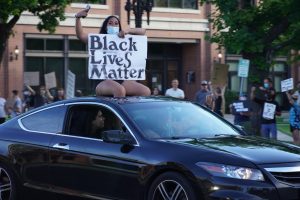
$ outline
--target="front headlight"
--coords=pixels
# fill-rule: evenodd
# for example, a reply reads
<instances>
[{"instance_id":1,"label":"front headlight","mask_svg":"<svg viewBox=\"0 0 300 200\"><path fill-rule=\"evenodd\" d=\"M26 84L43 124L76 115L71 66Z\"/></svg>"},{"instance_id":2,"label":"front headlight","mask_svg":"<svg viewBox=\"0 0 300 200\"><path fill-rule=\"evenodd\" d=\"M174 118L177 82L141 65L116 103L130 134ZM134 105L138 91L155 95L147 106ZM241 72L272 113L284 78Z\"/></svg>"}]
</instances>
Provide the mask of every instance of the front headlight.
<instances>
[{"instance_id":1,"label":"front headlight","mask_svg":"<svg viewBox=\"0 0 300 200\"><path fill-rule=\"evenodd\" d=\"M261 171L257 169L248 168L236 166L226 165L214 163L209 163L197 162L196 165L203 168L211 174L215 176L225 177L232 178L248 180L263 181L264 181L264 177Z\"/></svg>"}]
</instances>

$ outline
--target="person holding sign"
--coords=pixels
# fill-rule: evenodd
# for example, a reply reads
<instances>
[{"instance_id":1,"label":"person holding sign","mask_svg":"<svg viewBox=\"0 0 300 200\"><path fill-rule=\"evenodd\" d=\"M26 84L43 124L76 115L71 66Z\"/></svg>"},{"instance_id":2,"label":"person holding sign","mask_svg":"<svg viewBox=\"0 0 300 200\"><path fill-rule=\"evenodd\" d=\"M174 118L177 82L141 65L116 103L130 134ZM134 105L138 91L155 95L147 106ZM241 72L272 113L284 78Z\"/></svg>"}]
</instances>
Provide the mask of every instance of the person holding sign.
<instances>
[{"instance_id":1,"label":"person holding sign","mask_svg":"<svg viewBox=\"0 0 300 200\"><path fill-rule=\"evenodd\" d=\"M298 96L296 95L292 95L288 92L290 91L286 91L286 94L290 104L291 104L291 107L289 113L289 117L290 129L292 133L293 141L295 144L300 145L300 135L299 131L300 127L300 105L297 100L298 100Z\"/></svg>"},{"instance_id":2,"label":"person holding sign","mask_svg":"<svg viewBox=\"0 0 300 200\"><path fill-rule=\"evenodd\" d=\"M264 99L260 99L255 96L255 93L256 87L252 87L251 90L251 100L252 100L262 106L261 121L261 136L268 138L277 139L277 132L276 119L276 115L279 116L281 115L281 110L278 103L275 100L275 91L273 90L267 93L266 94L266 98Z\"/></svg>"},{"instance_id":3,"label":"person holding sign","mask_svg":"<svg viewBox=\"0 0 300 200\"><path fill-rule=\"evenodd\" d=\"M134 96L149 96L151 93L150 89L144 85L139 83L134 80L119 80L105 79L97 85L96 90L96 95L99 96L108 95L112 95L115 97L123 97L127 95ZM144 35L146 30L142 28L138 28L126 30L122 30L122 28L119 19L115 16L108 16L104 21L102 25L100 30L100 34L113 34L117 35L121 38L124 38L126 34L137 35ZM89 7L81 11L76 14L76 34L79 39L84 43L88 43L88 34L84 33L81 24L80 18L84 18L88 15ZM91 76L99 74L99 70L95 68L92 72Z\"/></svg>"}]
</instances>

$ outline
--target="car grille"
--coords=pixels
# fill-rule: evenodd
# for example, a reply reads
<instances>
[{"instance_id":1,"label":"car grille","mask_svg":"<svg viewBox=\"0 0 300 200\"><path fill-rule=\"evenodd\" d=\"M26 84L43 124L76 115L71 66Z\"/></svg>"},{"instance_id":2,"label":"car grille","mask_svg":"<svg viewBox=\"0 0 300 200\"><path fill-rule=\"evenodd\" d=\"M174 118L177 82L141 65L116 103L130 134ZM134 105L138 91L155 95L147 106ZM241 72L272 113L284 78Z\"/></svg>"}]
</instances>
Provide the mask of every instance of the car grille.
<instances>
[{"instance_id":1,"label":"car grille","mask_svg":"<svg viewBox=\"0 0 300 200\"><path fill-rule=\"evenodd\" d=\"M287 183L295 185L300 185L300 166L297 166L293 167L284 167L268 168L264 168L273 175L277 180Z\"/></svg>"}]
</instances>

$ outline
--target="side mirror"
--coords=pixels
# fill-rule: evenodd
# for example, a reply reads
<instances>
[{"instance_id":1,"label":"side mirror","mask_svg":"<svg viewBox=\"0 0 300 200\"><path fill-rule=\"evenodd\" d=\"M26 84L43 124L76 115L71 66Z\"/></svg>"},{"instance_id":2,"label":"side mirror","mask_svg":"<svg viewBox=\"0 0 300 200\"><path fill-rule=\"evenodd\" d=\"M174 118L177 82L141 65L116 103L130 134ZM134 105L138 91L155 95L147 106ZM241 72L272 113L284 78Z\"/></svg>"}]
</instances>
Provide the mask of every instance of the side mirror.
<instances>
[{"instance_id":1,"label":"side mirror","mask_svg":"<svg viewBox=\"0 0 300 200\"><path fill-rule=\"evenodd\" d=\"M126 144L133 144L133 141L131 137L127 134L120 130L106 130L108 131L103 131L102 134L103 141L109 143Z\"/></svg>"}]
</instances>

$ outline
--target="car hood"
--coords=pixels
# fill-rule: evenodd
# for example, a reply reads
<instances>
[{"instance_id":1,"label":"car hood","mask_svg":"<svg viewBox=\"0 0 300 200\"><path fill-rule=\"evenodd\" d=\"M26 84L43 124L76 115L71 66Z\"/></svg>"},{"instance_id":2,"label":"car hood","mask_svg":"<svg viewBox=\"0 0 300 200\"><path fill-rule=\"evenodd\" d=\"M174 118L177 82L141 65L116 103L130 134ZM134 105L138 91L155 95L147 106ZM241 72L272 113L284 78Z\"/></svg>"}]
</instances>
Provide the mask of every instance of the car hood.
<instances>
[{"instance_id":1,"label":"car hood","mask_svg":"<svg viewBox=\"0 0 300 200\"><path fill-rule=\"evenodd\" d=\"M228 153L244 158L257 164L269 164L273 163L296 162L300 162L300 147L284 142L275 141L258 137L236 136L220 136L220 137L200 139L188 140L172 140L172 142L180 143L198 148L205 149L209 148L220 152Z\"/></svg>"}]
</instances>

